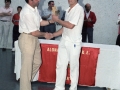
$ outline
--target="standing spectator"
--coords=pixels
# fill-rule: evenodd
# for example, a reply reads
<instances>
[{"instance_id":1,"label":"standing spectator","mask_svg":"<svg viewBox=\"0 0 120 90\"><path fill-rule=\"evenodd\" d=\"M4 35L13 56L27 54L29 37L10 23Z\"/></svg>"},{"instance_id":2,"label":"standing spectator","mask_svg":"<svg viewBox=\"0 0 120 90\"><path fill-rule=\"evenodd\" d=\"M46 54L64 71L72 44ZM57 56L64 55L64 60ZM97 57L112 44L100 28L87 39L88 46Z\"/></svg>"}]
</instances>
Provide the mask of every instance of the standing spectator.
<instances>
[{"instance_id":1,"label":"standing spectator","mask_svg":"<svg viewBox=\"0 0 120 90\"><path fill-rule=\"evenodd\" d=\"M12 19L13 25L14 23L13 32L13 47L12 51L14 51L15 47L14 49L14 43L17 39L18 41L19 34L20 36L19 29L19 16L20 12L22 9L21 5L20 7L19 5L17 8L17 13L15 14L14 15Z\"/></svg>"},{"instance_id":2,"label":"standing spectator","mask_svg":"<svg viewBox=\"0 0 120 90\"><path fill-rule=\"evenodd\" d=\"M42 17L44 20L51 20L52 18L51 19L52 11L52 7L54 7L54 1L49 1L48 4L48 8L42 11L44 12L41 14L43 14ZM44 33L45 32L54 33L56 30L56 24L54 23L52 23L48 25L44 27L43 28ZM54 38L50 39L52 40L56 39Z\"/></svg>"},{"instance_id":3,"label":"standing spectator","mask_svg":"<svg viewBox=\"0 0 120 90\"><path fill-rule=\"evenodd\" d=\"M116 45L120 46L120 29L117 37L116 44ZM119 26L119 30L120 28L120 14L118 17L117 23Z\"/></svg>"},{"instance_id":4,"label":"standing spectator","mask_svg":"<svg viewBox=\"0 0 120 90\"><path fill-rule=\"evenodd\" d=\"M8 37L10 30L10 24L12 16L13 10L10 6L11 2L11 0L5 0L5 6L0 8L0 43L2 47L2 50L5 51L7 47L8 41Z\"/></svg>"},{"instance_id":5,"label":"standing spectator","mask_svg":"<svg viewBox=\"0 0 120 90\"><path fill-rule=\"evenodd\" d=\"M96 21L96 16L94 12L90 11L91 10L91 6L88 2L85 6L85 12L84 21L82 33L82 42L86 42L88 36L88 41L89 43L93 43L93 28Z\"/></svg>"},{"instance_id":6,"label":"standing spectator","mask_svg":"<svg viewBox=\"0 0 120 90\"><path fill-rule=\"evenodd\" d=\"M84 11L82 7L78 4L78 0L68 0L69 5L70 7L66 10L65 17L64 21L59 19L59 16L53 15L53 20L57 22L63 26L62 28L54 33L53 32L53 37L54 37L58 36L62 34L62 37L59 44L57 59L56 72L56 80L55 89L53 90L65 90L65 85L66 75L68 63L70 64L70 73L71 85L69 90L77 90L78 79L79 75L79 57L81 49L81 43L82 37L81 35L83 23L84 17Z\"/></svg>"}]
</instances>

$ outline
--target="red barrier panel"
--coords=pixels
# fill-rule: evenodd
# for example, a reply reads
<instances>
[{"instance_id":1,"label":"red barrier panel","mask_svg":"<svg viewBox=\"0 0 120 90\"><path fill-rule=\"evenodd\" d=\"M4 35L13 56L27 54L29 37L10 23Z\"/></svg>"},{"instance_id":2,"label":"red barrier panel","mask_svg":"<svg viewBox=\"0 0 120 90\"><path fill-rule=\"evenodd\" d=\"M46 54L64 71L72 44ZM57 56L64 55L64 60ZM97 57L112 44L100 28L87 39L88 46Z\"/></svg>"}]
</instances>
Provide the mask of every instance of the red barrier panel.
<instances>
[{"instance_id":1,"label":"red barrier panel","mask_svg":"<svg viewBox=\"0 0 120 90\"><path fill-rule=\"evenodd\" d=\"M92 48L86 47L82 47L80 57L80 72L78 84L81 85L93 86L95 85L95 81L96 69L98 56L99 52L99 48ZM48 44L41 44L42 60L42 64L40 68L40 72L38 81L47 82L55 82L56 78L56 65L57 57L58 45ZM66 80L66 84L70 84L70 66L68 65Z\"/></svg>"},{"instance_id":2,"label":"red barrier panel","mask_svg":"<svg viewBox=\"0 0 120 90\"><path fill-rule=\"evenodd\" d=\"M86 47L82 47L81 51L80 60L80 69L79 78L79 82L77 82L81 85L94 86L95 84L95 79L96 71L98 56L99 52L99 48L92 48Z\"/></svg>"}]
</instances>

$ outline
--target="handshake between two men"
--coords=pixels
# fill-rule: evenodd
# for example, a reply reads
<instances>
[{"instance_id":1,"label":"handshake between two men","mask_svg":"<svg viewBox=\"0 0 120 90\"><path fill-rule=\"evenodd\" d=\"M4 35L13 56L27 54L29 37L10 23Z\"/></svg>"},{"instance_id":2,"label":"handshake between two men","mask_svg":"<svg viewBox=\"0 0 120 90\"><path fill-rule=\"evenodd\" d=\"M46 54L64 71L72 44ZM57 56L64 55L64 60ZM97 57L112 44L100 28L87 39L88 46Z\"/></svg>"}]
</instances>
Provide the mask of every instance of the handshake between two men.
<instances>
[{"instance_id":1,"label":"handshake between two men","mask_svg":"<svg viewBox=\"0 0 120 90\"><path fill-rule=\"evenodd\" d=\"M46 32L44 35L44 36L46 39L50 39L54 37L52 33L50 33Z\"/></svg>"},{"instance_id":2,"label":"handshake between two men","mask_svg":"<svg viewBox=\"0 0 120 90\"><path fill-rule=\"evenodd\" d=\"M50 39L60 35L62 34L61 29L60 31L58 30L57 32L51 33L46 32L44 35L44 36L46 39ZM50 23L56 23L54 22L60 23L58 22L62 20L60 20L58 15L52 15L52 20L48 21Z\"/></svg>"},{"instance_id":3,"label":"handshake between two men","mask_svg":"<svg viewBox=\"0 0 120 90\"><path fill-rule=\"evenodd\" d=\"M52 18L50 21L48 21L49 24L57 22L58 23L60 23L58 22L62 20L59 19L59 13L60 11L55 8L57 7L52 7L52 16L51 14ZM51 33L46 32L44 35L44 36L46 39L50 39L60 35L63 34L58 30L57 32Z\"/></svg>"}]
</instances>

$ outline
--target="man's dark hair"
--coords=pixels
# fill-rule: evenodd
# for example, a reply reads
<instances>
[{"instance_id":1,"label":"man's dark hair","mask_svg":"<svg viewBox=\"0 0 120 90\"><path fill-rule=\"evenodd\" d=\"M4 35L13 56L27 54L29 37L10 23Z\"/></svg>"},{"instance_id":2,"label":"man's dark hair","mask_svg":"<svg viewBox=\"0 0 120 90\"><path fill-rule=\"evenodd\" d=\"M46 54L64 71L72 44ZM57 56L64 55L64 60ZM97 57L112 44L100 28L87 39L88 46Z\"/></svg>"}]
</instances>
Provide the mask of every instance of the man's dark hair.
<instances>
[{"instance_id":1,"label":"man's dark hair","mask_svg":"<svg viewBox=\"0 0 120 90\"><path fill-rule=\"evenodd\" d=\"M5 0L5 4L6 2L10 2L11 4L11 0Z\"/></svg>"},{"instance_id":2,"label":"man's dark hair","mask_svg":"<svg viewBox=\"0 0 120 90\"><path fill-rule=\"evenodd\" d=\"M18 6L17 9L19 8L22 9L22 7L20 6Z\"/></svg>"},{"instance_id":3,"label":"man's dark hair","mask_svg":"<svg viewBox=\"0 0 120 90\"><path fill-rule=\"evenodd\" d=\"M25 0L26 2L27 4L29 0Z\"/></svg>"},{"instance_id":4,"label":"man's dark hair","mask_svg":"<svg viewBox=\"0 0 120 90\"><path fill-rule=\"evenodd\" d=\"M50 2L54 2L54 1L50 1L49 0L48 5L52 3Z\"/></svg>"}]
</instances>

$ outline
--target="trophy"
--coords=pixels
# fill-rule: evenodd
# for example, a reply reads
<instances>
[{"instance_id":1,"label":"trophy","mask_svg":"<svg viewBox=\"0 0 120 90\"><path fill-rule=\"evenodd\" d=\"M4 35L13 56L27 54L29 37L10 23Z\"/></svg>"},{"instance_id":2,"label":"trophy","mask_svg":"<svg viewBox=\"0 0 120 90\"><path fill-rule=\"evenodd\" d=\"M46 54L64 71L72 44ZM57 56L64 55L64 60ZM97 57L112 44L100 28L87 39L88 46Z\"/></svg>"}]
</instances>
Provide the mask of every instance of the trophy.
<instances>
[{"instance_id":1,"label":"trophy","mask_svg":"<svg viewBox=\"0 0 120 90\"><path fill-rule=\"evenodd\" d=\"M58 16L60 12L55 6L53 7L52 8L52 15L57 15Z\"/></svg>"}]
</instances>

